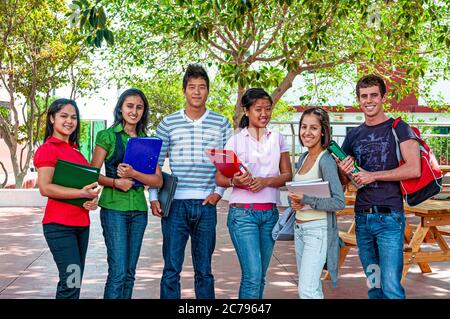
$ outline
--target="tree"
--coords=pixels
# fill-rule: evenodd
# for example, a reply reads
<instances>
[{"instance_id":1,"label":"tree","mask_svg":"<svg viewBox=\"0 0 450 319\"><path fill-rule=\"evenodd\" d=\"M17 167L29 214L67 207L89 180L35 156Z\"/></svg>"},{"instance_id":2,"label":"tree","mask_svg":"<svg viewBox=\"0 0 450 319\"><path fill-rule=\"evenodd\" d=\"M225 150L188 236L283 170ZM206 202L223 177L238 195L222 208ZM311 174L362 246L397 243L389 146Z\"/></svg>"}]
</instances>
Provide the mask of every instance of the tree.
<instances>
[{"instance_id":1,"label":"tree","mask_svg":"<svg viewBox=\"0 0 450 319\"><path fill-rule=\"evenodd\" d=\"M416 1L402 0L393 1L351 0L325 0L320 2L312 0L229 0L225 1L183 0L163 0L155 2L140 0L97 0L96 8L104 6L114 13L116 44L121 48L116 51L116 60L125 65L143 68L152 72L152 76L158 76L154 70L180 69L180 58L200 60L215 64L221 77L236 88L234 120L235 127L242 113L239 102L244 90L251 86L260 86L271 90L272 97L276 103L292 85L293 80L306 72L333 73L339 66L351 64L364 67L365 72L379 72L381 65L387 72L381 74L388 80L395 76L403 78L403 83L391 94L398 98L416 89L418 79L424 76L432 58L440 60L450 48L448 25L450 3L445 1L423 0ZM448 74L448 65L442 68Z\"/></svg>"},{"instance_id":2,"label":"tree","mask_svg":"<svg viewBox=\"0 0 450 319\"><path fill-rule=\"evenodd\" d=\"M15 178L16 187L20 187L29 167L34 148L45 125L45 116L51 97L51 93L54 89L69 83L70 77L68 70L79 61L87 61L86 55L82 50L83 38L78 35L78 29L69 26L67 19L60 19L68 10L64 0L50 1L5 0L0 2L0 88L6 91L9 98L9 109L1 108L0 117L0 132L9 149Z\"/></svg>"}]
</instances>

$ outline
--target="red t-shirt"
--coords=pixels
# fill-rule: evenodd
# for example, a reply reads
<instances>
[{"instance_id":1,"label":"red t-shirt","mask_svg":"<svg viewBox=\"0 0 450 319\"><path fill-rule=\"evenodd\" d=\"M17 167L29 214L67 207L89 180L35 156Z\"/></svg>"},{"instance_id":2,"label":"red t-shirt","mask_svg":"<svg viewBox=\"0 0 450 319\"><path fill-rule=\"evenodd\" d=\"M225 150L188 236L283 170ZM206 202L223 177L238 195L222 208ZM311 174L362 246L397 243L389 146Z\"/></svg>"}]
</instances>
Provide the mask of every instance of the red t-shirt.
<instances>
[{"instance_id":1,"label":"red t-shirt","mask_svg":"<svg viewBox=\"0 0 450 319\"><path fill-rule=\"evenodd\" d=\"M36 168L47 167L55 167L58 159L68 161L79 164L90 165L85 158L80 152L77 147L54 137L49 137L44 144L39 147L35 153L34 158L34 165ZM89 211L78 206L48 198L48 199L42 224L55 223L70 226L89 226L90 224Z\"/></svg>"}]
</instances>

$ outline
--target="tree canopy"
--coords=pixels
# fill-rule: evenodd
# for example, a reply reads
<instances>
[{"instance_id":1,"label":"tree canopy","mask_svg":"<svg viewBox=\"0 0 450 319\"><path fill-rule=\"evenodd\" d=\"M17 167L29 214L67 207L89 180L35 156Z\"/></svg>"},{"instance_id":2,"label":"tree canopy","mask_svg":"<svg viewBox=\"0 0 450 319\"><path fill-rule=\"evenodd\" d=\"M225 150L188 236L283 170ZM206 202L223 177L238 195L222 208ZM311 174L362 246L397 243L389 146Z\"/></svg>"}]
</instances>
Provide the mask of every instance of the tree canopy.
<instances>
[{"instance_id":1,"label":"tree canopy","mask_svg":"<svg viewBox=\"0 0 450 319\"><path fill-rule=\"evenodd\" d=\"M51 91L71 82L77 87L72 96L81 89L89 87L84 80L90 73L85 67L76 64L81 61L85 62L89 59L83 50L84 38L79 35L78 28L70 27L69 21L63 17L68 12L68 8L64 0L52 1L6 0L0 2L0 87L7 92L9 108L0 107L0 132L10 151L10 156L16 180L16 187L21 187L22 181L28 170L34 147L40 133L45 125L45 116L51 97ZM6 184L7 178L2 184Z\"/></svg>"},{"instance_id":2,"label":"tree canopy","mask_svg":"<svg viewBox=\"0 0 450 319\"><path fill-rule=\"evenodd\" d=\"M306 72L316 72L339 78L340 65L356 65L360 72L378 72L388 81L397 76L403 80L392 93L393 97L399 98L416 89L418 80L439 61L439 72L448 73L449 69L446 54L450 47L448 24L450 17L450 4L445 1L423 0L416 1L328 0L321 1L297 0L229 0L225 1L175 0L146 1L142 0L97 0L95 8L103 8L111 29L115 36L116 47L113 53L123 68L140 68L146 70L150 77L156 77L163 72L176 71L181 72L183 64L189 61L198 61L216 66L219 76L236 88L235 105L235 125L239 119L242 111L238 101L247 87L258 86L269 89L276 103L292 85L293 80ZM94 29L99 26L90 18L87 22ZM81 5L79 10L85 10L88 5L73 1Z\"/></svg>"}]
</instances>

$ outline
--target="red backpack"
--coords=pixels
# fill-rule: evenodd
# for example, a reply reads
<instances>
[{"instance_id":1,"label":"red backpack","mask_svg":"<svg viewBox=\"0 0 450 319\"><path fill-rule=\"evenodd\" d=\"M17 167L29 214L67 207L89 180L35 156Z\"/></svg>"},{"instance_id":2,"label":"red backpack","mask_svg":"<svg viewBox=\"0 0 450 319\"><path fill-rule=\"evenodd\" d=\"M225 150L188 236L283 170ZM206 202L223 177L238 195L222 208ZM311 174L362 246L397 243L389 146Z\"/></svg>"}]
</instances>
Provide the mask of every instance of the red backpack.
<instances>
[{"instance_id":1,"label":"red backpack","mask_svg":"<svg viewBox=\"0 0 450 319\"><path fill-rule=\"evenodd\" d=\"M402 193L406 202L410 206L414 206L419 204L442 191L442 179L443 175L435 156L425 141L422 140L420 136L420 131L415 127L411 127L420 146L421 166L421 177L400 181ZM399 165L403 165L404 163L401 153L399 140L395 130L402 117L398 117L392 124L392 129L396 142L396 152Z\"/></svg>"}]
</instances>

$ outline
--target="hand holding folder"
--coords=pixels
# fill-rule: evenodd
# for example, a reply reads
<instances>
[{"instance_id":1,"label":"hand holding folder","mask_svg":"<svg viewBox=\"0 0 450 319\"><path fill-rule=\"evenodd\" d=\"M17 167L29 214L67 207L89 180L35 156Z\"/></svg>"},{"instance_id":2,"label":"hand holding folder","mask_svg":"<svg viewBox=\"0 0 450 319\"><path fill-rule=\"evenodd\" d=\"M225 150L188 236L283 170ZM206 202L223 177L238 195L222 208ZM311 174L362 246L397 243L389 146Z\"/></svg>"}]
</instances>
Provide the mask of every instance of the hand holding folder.
<instances>
[{"instance_id":1,"label":"hand holding folder","mask_svg":"<svg viewBox=\"0 0 450 319\"><path fill-rule=\"evenodd\" d=\"M132 166L135 170L145 174L153 174L155 173L162 145L162 139L155 137L137 137L135 138L130 138L127 143L124 157L123 162ZM134 180L134 187L143 185L140 181Z\"/></svg>"},{"instance_id":2,"label":"hand holding folder","mask_svg":"<svg viewBox=\"0 0 450 319\"><path fill-rule=\"evenodd\" d=\"M62 160L57 160L52 180L52 183L66 187L81 189L88 185L98 181L100 169L95 167L88 166L74 163ZM92 200L92 198L78 198L76 199L54 199L56 200L64 202L78 206L83 207L84 202ZM95 191L98 193L98 190Z\"/></svg>"},{"instance_id":3,"label":"hand holding folder","mask_svg":"<svg viewBox=\"0 0 450 319\"><path fill-rule=\"evenodd\" d=\"M230 150L218 149L213 149L205 151L210 160L215 166L220 173L229 178L233 177L235 173L241 172L242 174L249 173L248 169L244 166L237 156L234 151Z\"/></svg>"},{"instance_id":4,"label":"hand holding folder","mask_svg":"<svg viewBox=\"0 0 450 319\"><path fill-rule=\"evenodd\" d=\"M174 175L169 174L164 172L162 172L163 181L163 185L158 194L158 200L160 204L160 207L162 211L162 217L167 217L170 211L171 204L173 200L178 182L178 178Z\"/></svg>"},{"instance_id":5,"label":"hand holding folder","mask_svg":"<svg viewBox=\"0 0 450 319\"><path fill-rule=\"evenodd\" d=\"M244 166L237 156L233 150L217 149L212 149L205 151L210 160L221 174L229 178L233 178L236 173L245 174L249 174L251 177L251 174L248 169ZM246 186L235 186L244 189L248 189L248 187Z\"/></svg>"}]
</instances>

